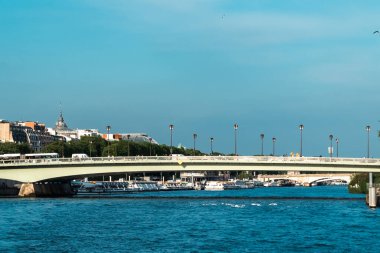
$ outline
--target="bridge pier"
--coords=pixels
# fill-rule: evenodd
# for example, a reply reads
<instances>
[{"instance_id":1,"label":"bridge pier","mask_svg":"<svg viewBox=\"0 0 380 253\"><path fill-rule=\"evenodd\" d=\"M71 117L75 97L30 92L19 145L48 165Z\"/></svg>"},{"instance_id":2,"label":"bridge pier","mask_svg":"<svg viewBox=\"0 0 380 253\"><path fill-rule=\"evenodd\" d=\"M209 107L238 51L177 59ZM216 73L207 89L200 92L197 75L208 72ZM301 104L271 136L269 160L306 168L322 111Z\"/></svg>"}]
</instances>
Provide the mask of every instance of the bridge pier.
<instances>
[{"instance_id":1,"label":"bridge pier","mask_svg":"<svg viewBox=\"0 0 380 253\"><path fill-rule=\"evenodd\" d=\"M21 185L18 196L21 197L69 197L74 195L75 193L72 188L70 182L42 182L40 183L25 183L21 184Z\"/></svg>"},{"instance_id":2,"label":"bridge pier","mask_svg":"<svg viewBox=\"0 0 380 253\"><path fill-rule=\"evenodd\" d=\"M370 188L369 186L368 193L368 204L370 208L376 208L377 206L377 201L376 188L372 186Z\"/></svg>"},{"instance_id":3,"label":"bridge pier","mask_svg":"<svg viewBox=\"0 0 380 253\"><path fill-rule=\"evenodd\" d=\"M373 173L370 172L369 175L368 195L368 204L370 208L376 208L377 206L377 200L376 189L373 185Z\"/></svg>"}]
</instances>

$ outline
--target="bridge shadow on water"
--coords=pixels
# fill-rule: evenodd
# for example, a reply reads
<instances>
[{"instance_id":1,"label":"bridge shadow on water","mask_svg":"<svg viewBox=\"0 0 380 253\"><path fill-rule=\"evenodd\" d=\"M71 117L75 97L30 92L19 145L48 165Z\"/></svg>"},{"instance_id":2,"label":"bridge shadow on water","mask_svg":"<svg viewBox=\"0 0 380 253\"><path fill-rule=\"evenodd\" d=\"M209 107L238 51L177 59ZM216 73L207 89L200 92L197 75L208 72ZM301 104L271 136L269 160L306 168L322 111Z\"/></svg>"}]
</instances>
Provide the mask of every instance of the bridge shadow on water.
<instances>
[{"instance_id":1,"label":"bridge shadow on water","mask_svg":"<svg viewBox=\"0 0 380 253\"><path fill-rule=\"evenodd\" d=\"M364 194L350 194L346 186L323 186L319 187L261 187L253 189L230 190L218 191L198 191L194 190L180 191L165 191L147 192L108 194L77 195L72 198L86 198L125 199L130 199L137 200L141 199L150 200L219 200L321 200L319 201L328 200L357 201L362 201L366 198Z\"/></svg>"},{"instance_id":2,"label":"bridge shadow on water","mask_svg":"<svg viewBox=\"0 0 380 253\"><path fill-rule=\"evenodd\" d=\"M188 196L134 196L128 195L130 196L122 195L90 195L84 196L79 195L74 197L75 198L86 199L91 198L102 199L100 198L108 199L112 198L113 199L126 199L145 200L149 199L154 200L154 199L161 200L159 199L168 200L322 200L331 200L358 201L362 201L366 197L357 198L359 197L354 198L336 197L282 197L278 196L274 197L248 197L218 196L192 196L194 197Z\"/></svg>"}]
</instances>

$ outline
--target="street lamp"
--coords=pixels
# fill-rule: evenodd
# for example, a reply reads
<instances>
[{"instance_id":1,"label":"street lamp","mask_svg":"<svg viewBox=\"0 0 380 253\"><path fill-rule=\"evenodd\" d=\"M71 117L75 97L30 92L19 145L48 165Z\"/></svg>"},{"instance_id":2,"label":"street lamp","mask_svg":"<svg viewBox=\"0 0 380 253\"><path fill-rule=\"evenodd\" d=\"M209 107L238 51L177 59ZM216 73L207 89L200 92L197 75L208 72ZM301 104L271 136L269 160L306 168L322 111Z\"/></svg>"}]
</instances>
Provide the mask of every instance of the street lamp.
<instances>
[{"instance_id":1,"label":"street lamp","mask_svg":"<svg viewBox=\"0 0 380 253\"><path fill-rule=\"evenodd\" d=\"M262 134L264 133L260 134L261 142L261 156L263 156L263 146L264 134Z\"/></svg>"},{"instance_id":2,"label":"street lamp","mask_svg":"<svg viewBox=\"0 0 380 253\"><path fill-rule=\"evenodd\" d=\"M150 153L149 151L151 157L152 155L152 139L150 136L149 140L150 144L149 148L150 146Z\"/></svg>"},{"instance_id":3,"label":"street lamp","mask_svg":"<svg viewBox=\"0 0 380 253\"><path fill-rule=\"evenodd\" d=\"M109 142L109 134L111 127L112 126L108 125L106 126L107 132L107 143L108 157L110 157L110 153Z\"/></svg>"},{"instance_id":4,"label":"street lamp","mask_svg":"<svg viewBox=\"0 0 380 253\"><path fill-rule=\"evenodd\" d=\"M210 147L211 153L209 154L213 155L213 144L214 138L212 137L210 137Z\"/></svg>"},{"instance_id":5,"label":"street lamp","mask_svg":"<svg viewBox=\"0 0 380 253\"><path fill-rule=\"evenodd\" d=\"M196 142L197 134L195 133L193 133L193 154L195 157L195 150Z\"/></svg>"},{"instance_id":6,"label":"street lamp","mask_svg":"<svg viewBox=\"0 0 380 253\"><path fill-rule=\"evenodd\" d=\"M330 158L332 158L333 150L332 144L333 136L332 134L329 135L330 143L330 148L329 152L330 154Z\"/></svg>"},{"instance_id":7,"label":"street lamp","mask_svg":"<svg viewBox=\"0 0 380 253\"><path fill-rule=\"evenodd\" d=\"M127 136L128 148L128 156L130 156L130 142L129 139L130 141L130 136L132 135L128 134Z\"/></svg>"},{"instance_id":8,"label":"street lamp","mask_svg":"<svg viewBox=\"0 0 380 253\"><path fill-rule=\"evenodd\" d=\"M61 141L60 144L62 144L61 151L61 157L64 158L64 141Z\"/></svg>"},{"instance_id":9,"label":"street lamp","mask_svg":"<svg viewBox=\"0 0 380 253\"><path fill-rule=\"evenodd\" d=\"M370 156L370 140L369 135L371 128L368 124L366 127L367 135L367 158L371 157Z\"/></svg>"},{"instance_id":10,"label":"street lamp","mask_svg":"<svg viewBox=\"0 0 380 253\"><path fill-rule=\"evenodd\" d=\"M370 142L369 135L371 128L368 124L366 127L367 135L367 158L371 157L370 156ZM373 185L373 176L371 171L369 174L369 187L372 187Z\"/></svg>"},{"instance_id":11,"label":"street lamp","mask_svg":"<svg viewBox=\"0 0 380 253\"><path fill-rule=\"evenodd\" d=\"M90 141L89 143L89 147L90 151L89 149L90 153L90 157L92 157L92 145L93 141Z\"/></svg>"},{"instance_id":12,"label":"street lamp","mask_svg":"<svg viewBox=\"0 0 380 253\"><path fill-rule=\"evenodd\" d=\"M368 187L369 193L369 200L371 204L372 195L376 194L373 192L375 191L373 185L373 175L371 171L369 174L369 183ZM370 146L370 140L369 136L371 128L368 124L366 127L367 135L367 157L369 160L370 154L370 149L369 144Z\"/></svg>"},{"instance_id":13,"label":"street lamp","mask_svg":"<svg viewBox=\"0 0 380 253\"><path fill-rule=\"evenodd\" d=\"M339 157L339 140L340 139L336 138L336 157Z\"/></svg>"},{"instance_id":14,"label":"street lamp","mask_svg":"<svg viewBox=\"0 0 380 253\"><path fill-rule=\"evenodd\" d=\"M275 146L276 138L274 137L272 138L273 146L272 155L275 156Z\"/></svg>"},{"instance_id":15,"label":"street lamp","mask_svg":"<svg viewBox=\"0 0 380 253\"><path fill-rule=\"evenodd\" d=\"M302 124L299 125L300 133L300 157L304 156L303 155L303 149L301 148L303 148L302 144L303 146L302 138L303 136L302 135L304 127L304 125Z\"/></svg>"},{"instance_id":16,"label":"street lamp","mask_svg":"<svg viewBox=\"0 0 380 253\"><path fill-rule=\"evenodd\" d=\"M234 137L235 143L234 141L235 147L234 147L235 149L235 156L237 156L237 133L238 125L236 122L234 125Z\"/></svg>"},{"instance_id":17,"label":"street lamp","mask_svg":"<svg viewBox=\"0 0 380 253\"><path fill-rule=\"evenodd\" d=\"M175 125L171 124L169 125L170 133L170 155L174 154L173 153L172 140L173 131L174 127L174 126Z\"/></svg>"}]
</instances>

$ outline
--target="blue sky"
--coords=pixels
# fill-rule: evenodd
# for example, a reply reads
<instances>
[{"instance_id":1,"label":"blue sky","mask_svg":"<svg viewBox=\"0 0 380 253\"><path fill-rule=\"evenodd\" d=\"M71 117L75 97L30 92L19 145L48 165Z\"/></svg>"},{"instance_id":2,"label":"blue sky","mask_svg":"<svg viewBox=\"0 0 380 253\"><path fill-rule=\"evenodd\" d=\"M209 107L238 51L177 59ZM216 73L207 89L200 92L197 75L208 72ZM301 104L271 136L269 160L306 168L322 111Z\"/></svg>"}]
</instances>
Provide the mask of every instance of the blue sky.
<instances>
[{"instance_id":1,"label":"blue sky","mask_svg":"<svg viewBox=\"0 0 380 253\"><path fill-rule=\"evenodd\" d=\"M340 139L339 152L341 156L362 157L366 155L366 124L371 125L371 156L380 157L378 98L380 93L379 77L380 63L380 36L371 33L380 28L379 15L380 1L319 1L297 0L282 1L164 0L120 0L14 1L0 0L0 83L1 87L0 118L11 120L35 120L53 126L58 116L61 101L66 122L73 128L97 128L102 132L109 123L114 132L146 132L162 143L168 144L170 140L168 124L175 124L174 143L192 147L192 133L198 133L197 148L209 153L209 137L215 137L214 150L232 154L234 145L233 124L238 123L238 151L242 156L261 153L260 133L264 133L264 154L272 153L272 137L277 137L276 154L285 154L299 151L300 136L298 124L305 124L303 150L306 156L327 156L328 137L330 133Z\"/></svg>"}]
</instances>

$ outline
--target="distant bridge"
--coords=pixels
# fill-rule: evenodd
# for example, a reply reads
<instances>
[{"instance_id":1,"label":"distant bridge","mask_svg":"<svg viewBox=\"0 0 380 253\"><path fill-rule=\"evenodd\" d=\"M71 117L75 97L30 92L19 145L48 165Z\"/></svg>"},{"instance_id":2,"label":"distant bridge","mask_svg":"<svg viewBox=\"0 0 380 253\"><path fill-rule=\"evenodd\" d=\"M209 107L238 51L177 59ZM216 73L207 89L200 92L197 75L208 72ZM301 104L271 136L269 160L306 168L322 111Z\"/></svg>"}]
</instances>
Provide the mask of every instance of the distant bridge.
<instances>
[{"instance_id":1,"label":"distant bridge","mask_svg":"<svg viewBox=\"0 0 380 253\"><path fill-rule=\"evenodd\" d=\"M25 183L32 183L44 181L59 180L68 180L86 176L107 175L127 173L155 172L200 171L280 171L329 172L351 173L356 172L380 172L380 159L352 158L301 157L246 156L153 156L148 157L144 156L135 156L133 157L99 157L80 160L68 158L58 159L44 159L0 161L0 179L12 180Z\"/></svg>"},{"instance_id":2,"label":"distant bridge","mask_svg":"<svg viewBox=\"0 0 380 253\"><path fill-rule=\"evenodd\" d=\"M271 175L263 174L258 175L258 179L261 181L285 180L289 180L300 183L303 185L312 185L313 183L329 181L346 181L348 184L351 180L352 173L326 173L318 174L314 173L308 174L291 173L289 174L275 174Z\"/></svg>"}]
</instances>

